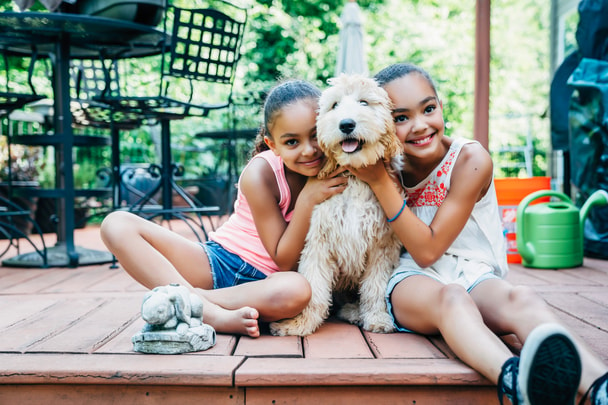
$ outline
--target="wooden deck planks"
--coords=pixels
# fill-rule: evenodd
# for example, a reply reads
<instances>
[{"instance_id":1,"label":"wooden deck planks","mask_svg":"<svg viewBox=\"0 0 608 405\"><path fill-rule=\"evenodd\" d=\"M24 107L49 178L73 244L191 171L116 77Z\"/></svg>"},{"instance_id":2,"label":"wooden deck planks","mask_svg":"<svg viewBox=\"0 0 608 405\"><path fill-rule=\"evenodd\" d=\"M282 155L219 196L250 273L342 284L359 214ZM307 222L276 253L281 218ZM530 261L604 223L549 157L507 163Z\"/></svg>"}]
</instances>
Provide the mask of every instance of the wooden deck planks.
<instances>
[{"instance_id":1,"label":"wooden deck planks","mask_svg":"<svg viewBox=\"0 0 608 405\"><path fill-rule=\"evenodd\" d=\"M7 385L0 387L0 404L65 405L107 405L111 404L122 405L132 404L161 405L175 404L184 405L218 404L227 405L243 405L245 401L245 390L229 387L171 386L165 385L122 385L98 384L93 385L83 384L66 386L57 384L36 384L34 385Z\"/></svg>"},{"instance_id":2,"label":"wooden deck planks","mask_svg":"<svg viewBox=\"0 0 608 405\"><path fill-rule=\"evenodd\" d=\"M102 355L49 353L43 354L33 353L28 355L12 354L3 354L1 358L0 381L4 384L69 384L172 385L180 386L184 385L203 386L232 387L234 370L245 360L243 356L202 356L184 355L174 356L137 354L129 355Z\"/></svg>"},{"instance_id":3,"label":"wooden deck planks","mask_svg":"<svg viewBox=\"0 0 608 405\"><path fill-rule=\"evenodd\" d=\"M70 326L46 340L29 348L28 351L43 352L88 353L92 353L106 342L110 340L131 324L134 320L139 319L139 311L125 310L125 308L136 308L140 301L140 297L129 297L125 298L113 298L104 300L99 303L82 317L74 320ZM74 306L81 306L80 302L68 302Z\"/></svg>"},{"instance_id":4,"label":"wooden deck planks","mask_svg":"<svg viewBox=\"0 0 608 405\"><path fill-rule=\"evenodd\" d=\"M0 276L0 294L15 294L21 291L28 293L34 292L23 287L24 284L28 285L32 285L32 280L35 280L39 277L48 274L48 270L32 269L28 269L25 271L22 269L16 269L12 268Z\"/></svg>"},{"instance_id":5,"label":"wooden deck planks","mask_svg":"<svg viewBox=\"0 0 608 405\"><path fill-rule=\"evenodd\" d=\"M93 293L99 293L116 291L133 292L139 292L142 299L147 289L139 284L134 280L122 269L107 269L108 276L99 282L91 285L87 289L88 292Z\"/></svg>"},{"instance_id":6,"label":"wooden deck planks","mask_svg":"<svg viewBox=\"0 0 608 405\"><path fill-rule=\"evenodd\" d=\"M302 358L304 355L302 345L302 338L295 336L289 336L279 337L263 335L255 339L243 336L239 338L238 345L233 354L251 357L275 357Z\"/></svg>"},{"instance_id":7,"label":"wooden deck planks","mask_svg":"<svg viewBox=\"0 0 608 405\"><path fill-rule=\"evenodd\" d=\"M421 385L438 384L457 385L462 384L485 385L490 383L463 363L454 359L388 359L330 359L310 358L296 359L274 358L270 359L250 358L236 371L235 378L236 386L304 386L308 385L319 386L346 385Z\"/></svg>"},{"instance_id":8,"label":"wooden deck planks","mask_svg":"<svg viewBox=\"0 0 608 405\"><path fill-rule=\"evenodd\" d=\"M114 273L107 270L102 267L93 267L86 270L76 269L72 269L70 276L60 283L52 284L38 291L42 293L66 293L87 291L90 288L94 288L105 283L108 279L113 279ZM122 290L114 286L112 290ZM63 270L64 274L66 271L64 268Z\"/></svg>"},{"instance_id":9,"label":"wooden deck planks","mask_svg":"<svg viewBox=\"0 0 608 405\"><path fill-rule=\"evenodd\" d=\"M100 298L91 297L91 298L80 299L76 302L65 300L58 300L54 305L50 306L44 310L31 316L19 323L2 331L2 338L0 341L0 352L24 352L29 351L31 347L65 331L100 305L104 301ZM73 352L71 349L66 352ZM19 304L16 301L14 305Z\"/></svg>"},{"instance_id":10,"label":"wooden deck planks","mask_svg":"<svg viewBox=\"0 0 608 405\"><path fill-rule=\"evenodd\" d=\"M320 326L316 332L303 338L304 353L306 358L314 359L318 358L323 359L373 359L374 356L359 328L353 325L331 319Z\"/></svg>"},{"instance_id":11,"label":"wooden deck planks","mask_svg":"<svg viewBox=\"0 0 608 405\"><path fill-rule=\"evenodd\" d=\"M38 297L30 299L18 301L13 297L9 296L0 296L0 309L1 313L0 320L0 330L4 330L13 327L17 324L21 323L45 310L56 303L57 299L42 297ZM7 340L3 337L0 342Z\"/></svg>"},{"instance_id":12,"label":"wooden deck planks","mask_svg":"<svg viewBox=\"0 0 608 405\"><path fill-rule=\"evenodd\" d=\"M364 334L376 358L392 359L399 358L446 358L443 352L430 342L429 338L415 334L399 333L383 334L377 333L373 333L365 331Z\"/></svg>"},{"instance_id":13,"label":"wooden deck planks","mask_svg":"<svg viewBox=\"0 0 608 405\"><path fill-rule=\"evenodd\" d=\"M147 355L133 352L131 337L145 325L138 314L145 290L120 269L111 269L109 264L76 268L20 269L0 267L0 403L45 403L79 404L134 403L167 404L212 403L248 404L277 403L320 404L383 403L482 404L497 403L495 386L457 359L441 338L399 333L387 334L370 333L332 318L314 334L303 338L270 336L266 329L259 339L218 333L216 346L202 352L171 356ZM527 269L519 265L512 265L507 280L534 288L556 311L557 315L608 363L608 261L585 258L584 266L572 269L552 270ZM98 229L79 230L78 239L97 241L87 245L99 250ZM504 339L516 348L518 343Z\"/></svg>"},{"instance_id":14,"label":"wooden deck planks","mask_svg":"<svg viewBox=\"0 0 608 405\"><path fill-rule=\"evenodd\" d=\"M132 336L141 330L145 323L138 315L137 318L118 333L110 340L103 342L103 344L95 348L94 353L97 354L136 354L133 350Z\"/></svg>"},{"instance_id":15,"label":"wooden deck planks","mask_svg":"<svg viewBox=\"0 0 608 405\"><path fill-rule=\"evenodd\" d=\"M430 386L388 386L375 386L320 387L316 386L302 387L262 387L246 388L246 405L286 404L309 405L329 404L336 405L369 404L380 405L411 404L448 405L481 405L498 404L495 387L445 386L436 385Z\"/></svg>"}]
</instances>

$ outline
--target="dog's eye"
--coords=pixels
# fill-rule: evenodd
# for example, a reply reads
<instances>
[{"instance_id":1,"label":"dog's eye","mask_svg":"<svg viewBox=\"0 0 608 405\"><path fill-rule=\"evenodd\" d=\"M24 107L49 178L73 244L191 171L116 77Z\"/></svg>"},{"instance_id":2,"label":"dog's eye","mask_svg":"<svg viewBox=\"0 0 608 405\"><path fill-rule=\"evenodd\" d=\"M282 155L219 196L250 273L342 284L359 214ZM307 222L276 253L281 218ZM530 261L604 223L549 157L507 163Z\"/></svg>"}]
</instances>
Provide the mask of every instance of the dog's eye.
<instances>
[{"instance_id":1,"label":"dog's eye","mask_svg":"<svg viewBox=\"0 0 608 405\"><path fill-rule=\"evenodd\" d=\"M331 110L335 109L338 105L338 103L336 102L334 102L331 107Z\"/></svg>"},{"instance_id":2,"label":"dog's eye","mask_svg":"<svg viewBox=\"0 0 608 405\"><path fill-rule=\"evenodd\" d=\"M369 103L365 100L361 100L359 101L360 105L365 106L369 105L367 104Z\"/></svg>"}]
</instances>

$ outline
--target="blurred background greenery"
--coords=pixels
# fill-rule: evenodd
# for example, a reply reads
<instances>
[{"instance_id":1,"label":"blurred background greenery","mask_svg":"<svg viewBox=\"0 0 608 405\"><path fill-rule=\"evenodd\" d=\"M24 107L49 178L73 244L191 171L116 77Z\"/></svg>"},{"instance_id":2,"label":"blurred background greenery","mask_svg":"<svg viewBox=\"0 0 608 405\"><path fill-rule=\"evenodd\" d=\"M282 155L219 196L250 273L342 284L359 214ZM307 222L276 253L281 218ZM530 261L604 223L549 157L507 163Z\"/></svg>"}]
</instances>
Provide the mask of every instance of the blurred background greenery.
<instances>
[{"instance_id":1,"label":"blurred background greenery","mask_svg":"<svg viewBox=\"0 0 608 405\"><path fill-rule=\"evenodd\" d=\"M455 0L359 0L363 21L365 48L370 74L394 62L408 61L421 65L435 78L444 105L448 136L473 137L475 61L475 2ZM529 139L534 145L533 175L547 175L547 154L550 149L548 109L551 73L549 60L550 8L548 3L531 0L491 0L491 54L489 146L496 162L496 177L528 175L522 167L511 167L512 161L521 159L521 155L497 153L504 145L525 145ZM252 94L260 99L281 78L303 78L313 81L323 88L326 82L334 73L339 42L340 14L347 0L323 0L301 1L277 0L243 0L239 3L249 8L249 17L235 84L236 95ZM232 118L225 114L213 114L207 119L187 119L172 123L174 160L186 167L185 178L200 178L216 173L224 167L225 144L194 137L201 129L212 130L229 128ZM122 134L121 157L125 163L151 163L159 161L159 130L155 127L143 127ZM81 148L76 151L77 181L83 187L94 181L94 171L109 161L109 148ZM259 104L240 105L234 112L236 128L257 128L260 123ZM136 77L143 83L155 81L158 59L139 60L128 67L131 76ZM53 181L52 151L24 151L25 155L37 153L38 180L42 182ZM578 21L575 16L568 23L566 42L575 46L574 31ZM35 86L49 90L48 71L36 76ZM247 160L251 142L239 146L240 166ZM0 10L15 9L12 0L0 0ZM0 138L0 159L5 162L5 140ZM175 0L193 7L199 0ZM43 7L37 2L34 9Z\"/></svg>"}]
</instances>

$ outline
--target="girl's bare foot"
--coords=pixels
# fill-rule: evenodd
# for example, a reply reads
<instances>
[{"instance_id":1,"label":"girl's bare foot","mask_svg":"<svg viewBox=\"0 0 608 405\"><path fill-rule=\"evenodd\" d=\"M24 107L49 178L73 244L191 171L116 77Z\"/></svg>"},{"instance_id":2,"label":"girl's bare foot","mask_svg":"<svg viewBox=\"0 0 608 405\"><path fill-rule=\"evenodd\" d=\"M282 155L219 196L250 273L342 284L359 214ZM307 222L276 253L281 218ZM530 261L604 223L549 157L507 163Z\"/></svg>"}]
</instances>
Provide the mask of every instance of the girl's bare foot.
<instances>
[{"instance_id":1,"label":"girl's bare foot","mask_svg":"<svg viewBox=\"0 0 608 405\"><path fill-rule=\"evenodd\" d=\"M254 338L260 337L260 332L258 320L259 314L256 309L249 307L244 307L234 310L228 310L214 304L211 304L203 307L204 312L203 319L204 323L208 324L215 328L216 332L221 333L233 333L245 335Z\"/></svg>"}]
</instances>

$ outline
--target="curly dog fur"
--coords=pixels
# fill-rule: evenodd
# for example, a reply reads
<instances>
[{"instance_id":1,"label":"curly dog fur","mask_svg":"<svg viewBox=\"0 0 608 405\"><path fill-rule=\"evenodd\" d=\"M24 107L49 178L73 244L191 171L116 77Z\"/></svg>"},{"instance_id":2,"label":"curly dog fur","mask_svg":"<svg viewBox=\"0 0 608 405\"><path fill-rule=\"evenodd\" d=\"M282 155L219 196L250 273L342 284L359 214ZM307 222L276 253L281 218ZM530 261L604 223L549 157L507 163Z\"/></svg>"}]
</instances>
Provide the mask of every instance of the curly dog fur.
<instances>
[{"instance_id":1,"label":"curly dog fur","mask_svg":"<svg viewBox=\"0 0 608 405\"><path fill-rule=\"evenodd\" d=\"M341 307L338 313L339 317L373 332L390 332L395 329L388 314L384 296L389 277L399 261L401 243L393 232L377 199L368 185L351 175L346 190L316 206L313 212L305 246L302 252L298 270L311 284L312 298L303 312L294 318L271 323L270 330L275 335L295 335L304 336L312 333L328 318L332 301L332 294L339 292L356 292L358 299ZM319 101L319 114L317 120L317 135L319 144L328 158L318 177L326 177L339 166L364 167L382 159L391 170L398 170L402 164L402 146L396 135L391 111L392 105L387 94L373 79L355 75L342 75L329 81L330 87L324 90Z\"/></svg>"}]
</instances>

